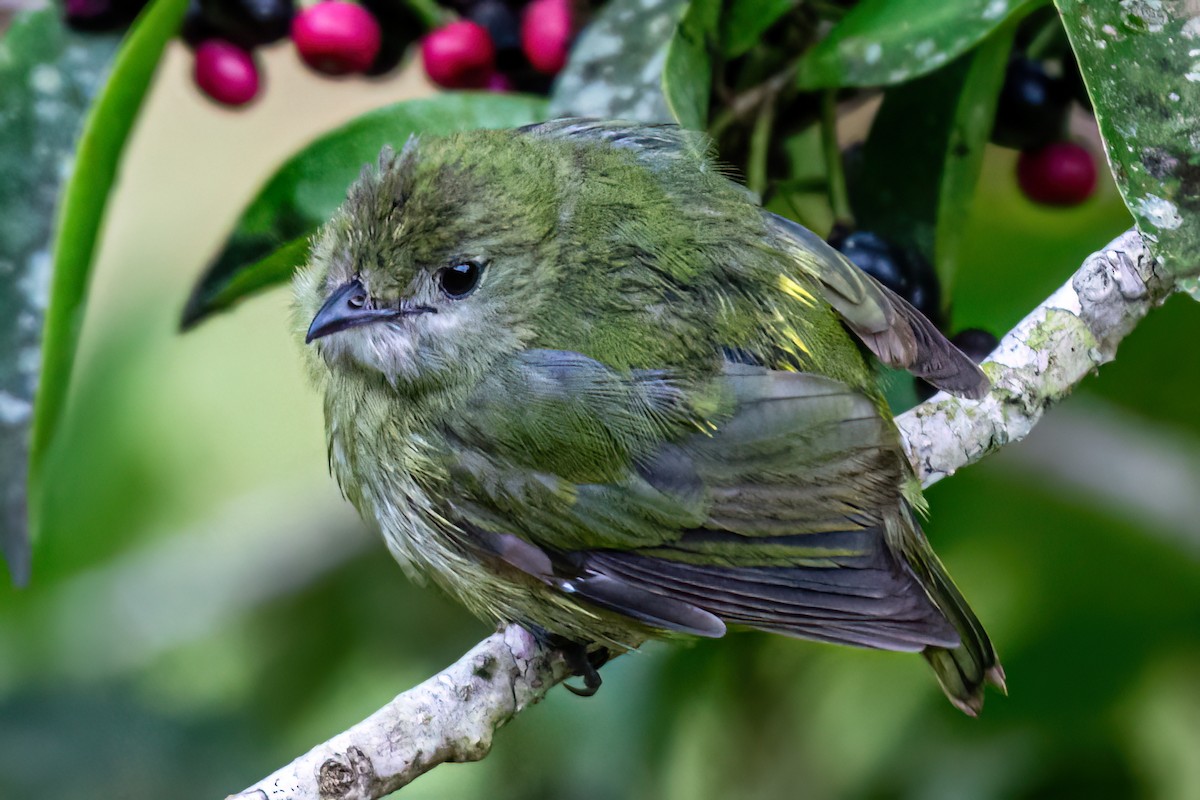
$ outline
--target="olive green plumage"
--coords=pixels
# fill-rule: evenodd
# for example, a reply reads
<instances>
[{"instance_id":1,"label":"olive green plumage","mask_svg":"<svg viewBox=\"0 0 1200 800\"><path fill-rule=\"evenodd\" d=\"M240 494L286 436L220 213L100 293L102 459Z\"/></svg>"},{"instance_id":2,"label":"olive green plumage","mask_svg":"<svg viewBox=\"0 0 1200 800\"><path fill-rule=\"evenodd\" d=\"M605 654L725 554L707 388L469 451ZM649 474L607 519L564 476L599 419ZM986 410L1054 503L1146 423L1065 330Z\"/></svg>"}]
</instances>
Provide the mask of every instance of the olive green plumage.
<instances>
[{"instance_id":1,"label":"olive green plumage","mask_svg":"<svg viewBox=\"0 0 1200 800\"><path fill-rule=\"evenodd\" d=\"M297 278L298 315L325 398L331 466L348 498L380 529L396 557L414 575L431 577L477 614L620 650L665 635L721 636L731 624L839 643L925 653L950 698L966 711L979 709L984 682L1003 683L988 637L934 556L909 507L921 500L884 401L847 328L888 364L906 367L946 390L977 398L988 388L981 372L915 311L798 225L765 212L711 162L704 138L673 127L562 119L516 131L475 132L413 141L363 174L341 209L314 241L311 263Z\"/></svg>"}]
</instances>

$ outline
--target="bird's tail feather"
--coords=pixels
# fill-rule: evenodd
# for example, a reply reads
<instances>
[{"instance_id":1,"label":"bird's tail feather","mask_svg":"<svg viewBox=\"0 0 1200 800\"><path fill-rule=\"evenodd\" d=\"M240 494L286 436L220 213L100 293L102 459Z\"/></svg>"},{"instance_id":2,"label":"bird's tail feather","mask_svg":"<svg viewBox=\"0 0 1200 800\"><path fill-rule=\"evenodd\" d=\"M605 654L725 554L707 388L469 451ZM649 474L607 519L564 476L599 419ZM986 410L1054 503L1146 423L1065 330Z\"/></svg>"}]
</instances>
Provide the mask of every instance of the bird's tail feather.
<instances>
[{"instance_id":1,"label":"bird's tail feather","mask_svg":"<svg viewBox=\"0 0 1200 800\"><path fill-rule=\"evenodd\" d=\"M975 717L982 708L985 685L992 684L1006 694L1005 675L994 648L984 628L945 570L935 553L922 541L915 553L908 553L908 561L931 599L944 614L960 637L961 645L951 648L928 646L922 653L933 669L945 693L952 703L965 713Z\"/></svg>"}]
</instances>

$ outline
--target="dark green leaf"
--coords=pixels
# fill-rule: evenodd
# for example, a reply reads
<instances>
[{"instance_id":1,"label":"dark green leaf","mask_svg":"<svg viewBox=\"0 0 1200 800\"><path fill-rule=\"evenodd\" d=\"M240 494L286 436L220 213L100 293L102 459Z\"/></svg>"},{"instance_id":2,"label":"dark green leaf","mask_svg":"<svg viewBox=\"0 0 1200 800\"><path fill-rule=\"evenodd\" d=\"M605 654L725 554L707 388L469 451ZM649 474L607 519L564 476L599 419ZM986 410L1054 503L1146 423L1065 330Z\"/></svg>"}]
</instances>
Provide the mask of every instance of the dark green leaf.
<instances>
[{"instance_id":1,"label":"dark green leaf","mask_svg":"<svg viewBox=\"0 0 1200 800\"><path fill-rule=\"evenodd\" d=\"M0 140L0 282L0 547L15 583L24 583L28 576L29 550L26 495L30 427L40 364L40 340L50 273L49 246L60 179L68 170L72 151L87 103L96 92L117 47L117 36L76 35L62 28L55 7L18 15L0 44L0 118L4 132Z\"/></svg>"},{"instance_id":2,"label":"dark green leaf","mask_svg":"<svg viewBox=\"0 0 1200 800\"><path fill-rule=\"evenodd\" d=\"M763 33L785 14L797 5L797 0L735 0L727 9L721 24L721 39L722 51L726 57L733 58L744 54L759 41Z\"/></svg>"},{"instance_id":3,"label":"dark green leaf","mask_svg":"<svg viewBox=\"0 0 1200 800\"><path fill-rule=\"evenodd\" d=\"M367 113L314 141L289 159L268 181L241 215L232 233L194 289L182 316L185 328L263 288L286 280L307 255L307 237L329 218L345 198L346 191L365 163L374 162L384 145L402 146L410 135L421 133L437 134L473 128L502 128L536 122L544 117L545 101L540 98L516 95L449 93L426 99L401 102Z\"/></svg>"},{"instance_id":4,"label":"dark green leaf","mask_svg":"<svg viewBox=\"0 0 1200 800\"><path fill-rule=\"evenodd\" d=\"M802 88L897 85L934 71L973 47L1008 19L1019 13L1023 15L1044 0L864 0L848 13L825 38L806 53L800 64L798 82Z\"/></svg>"},{"instance_id":5,"label":"dark green leaf","mask_svg":"<svg viewBox=\"0 0 1200 800\"><path fill-rule=\"evenodd\" d=\"M697 130L706 130L707 124L712 72L712 57L718 46L721 6L720 0L692 0L678 25L668 48L662 79L662 88L673 117L682 127Z\"/></svg>"},{"instance_id":6,"label":"dark green leaf","mask_svg":"<svg viewBox=\"0 0 1200 800\"><path fill-rule=\"evenodd\" d=\"M548 114L550 118L568 116L626 119L642 122L669 122L673 119L663 96L662 83L663 58L677 23L687 5L687 0L610 0L582 33L572 49L569 63L557 79L550 100Z\"/></svg>"},{"instance_id":7,"label":"dark green leaf","mask_svg":"<svg viewBox=\"0 0 1200 800\"><path fill-rule=\"evenodd\" d=\"M167 42L178 32L186 7L186 0L154 0L135 22L117 54L107 82L88 112L75 155L74 168L61 196L53 252L51 287L43 332L42 369L36 402L30 456L30 510L37 513L39 466L54 435L67 393L85 302L92 260L106 205L124 147Z\"/></svg>"},{"instance_id":8,"label":"dark green leaf","mask_svg":"<svg viewBox=\"0 0 1200 800\"><path fill-rule=\"evenodd\" d=\"M1155 256L1165 269L1182 279L1181 286L1200 301L1200 198L1200 60L1200 17L1174 12L1174 5L1155 2L1086 3L1075 0L1057 0L1059 8L1093 104L1112 170L1123 198Z\"/></svg>"},{"instance_id":9,"label":"dark green leaf","mask_svg":"<svg viewBox=\"0 0 1200 800\"><path fill-rule=\"evenodd\" d=\"M858 227L875 232L904 247L913 248L933 263L942 291L943 305L948 305L959 254L961 235L979 176L983 152L991 130L997 95L1002 82L1015 27L1015 22L996 32L976 51L927 76L888 91L864 148L860 179L852 186L854 210Z\"/></svg>"}]
</instances>

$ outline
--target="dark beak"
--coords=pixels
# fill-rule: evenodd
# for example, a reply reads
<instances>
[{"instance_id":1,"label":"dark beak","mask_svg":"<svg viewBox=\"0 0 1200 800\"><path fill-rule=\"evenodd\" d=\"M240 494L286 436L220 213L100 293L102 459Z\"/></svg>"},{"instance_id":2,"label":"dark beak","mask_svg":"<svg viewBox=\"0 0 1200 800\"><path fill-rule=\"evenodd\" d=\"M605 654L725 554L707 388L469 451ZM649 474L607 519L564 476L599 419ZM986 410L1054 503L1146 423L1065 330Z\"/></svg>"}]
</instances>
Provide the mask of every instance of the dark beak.
<instances>
[{"instance_id":1,"label":"dark beak","mask_svg":"<svg viewBox=\"0 0 1200 800\"><path fill-rule=\"evenodd\" d=\"M328 299L315 316L307 332L306 344L325 336L351 328L376 322L396 319L404 314L398 309L376 309L368 307L368 293L359 280L353 280L340 288Z\"/></svg>"}]
</instances>

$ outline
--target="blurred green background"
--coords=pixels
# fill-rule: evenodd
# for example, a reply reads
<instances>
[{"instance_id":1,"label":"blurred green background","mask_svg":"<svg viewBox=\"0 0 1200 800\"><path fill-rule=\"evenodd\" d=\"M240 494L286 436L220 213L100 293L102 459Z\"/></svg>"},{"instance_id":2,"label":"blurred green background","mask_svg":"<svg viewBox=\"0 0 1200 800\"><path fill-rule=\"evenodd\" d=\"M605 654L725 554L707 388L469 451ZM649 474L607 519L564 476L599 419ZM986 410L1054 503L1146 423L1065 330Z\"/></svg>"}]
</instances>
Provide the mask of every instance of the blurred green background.
<instances>
[{"instance_id":1,"label":"blurred green background","mask_svg":"<svg viewBox=\"0 0 1200 800\"><path fill-rule=\"evenodd\" d=\"M305 74L284 49L265 52L271 84L260 104L238 115L216 110L191 89L186 54L175 44L130 145L105 230L68 418L48 464L49 507L29 589L0 588L0 797L214 799L248 785L454 660L489 630L433 590L412 586L340 497L326 470L319 399L302 374L287 290L275 290L182 336L175 329L187 290L255 188L285 156L317 133L364 110L430 90L413 74L379 83L342 83ZM690 647L651 646L604 668L605 688L592 700L557 690L498 735L493 753L479 765L444 765L402 791L407 798L1127 798L1200 798L1200 419L1199 308L1178 298L1148 318L1107 366L1038 428L1030 439L932 489L927 533L993 636L1007 669L1011 697L992 694L980 719L969 720L946 703L922 659L748 634ZM967 236L952 328L980 326L1001 334L1064 281L1086 256L1132 224L1111 185L1072 211L1038 209L1020 196L1013 178L1014 152L990 150Z\"/></svg>"}]
</instances>

